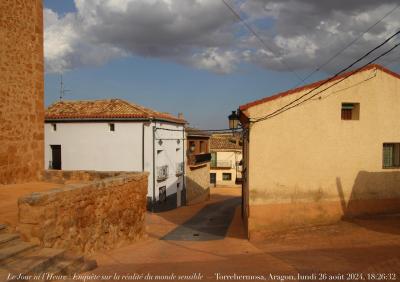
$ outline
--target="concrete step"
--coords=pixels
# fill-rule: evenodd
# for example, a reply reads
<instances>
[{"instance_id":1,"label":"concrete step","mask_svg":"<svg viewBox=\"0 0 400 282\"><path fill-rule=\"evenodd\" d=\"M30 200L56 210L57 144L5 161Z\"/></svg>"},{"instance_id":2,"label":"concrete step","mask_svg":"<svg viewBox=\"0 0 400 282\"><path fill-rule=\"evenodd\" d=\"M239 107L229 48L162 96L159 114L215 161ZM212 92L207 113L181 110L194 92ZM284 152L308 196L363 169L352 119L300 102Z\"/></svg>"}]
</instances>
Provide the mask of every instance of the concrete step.
<instances>
[{"instance_id":1,"label":"concrete step","mask_svg":"<svg viewBox=\"0 0 400 282\"><path fill-rule=\"evenodd\" d=\"M19 239L18 240L14 240L10 242L3 244L0 249L0 266L1 266L7 263L9 259L10 259L19 258L15 256L22 254L20 253L26 252L33 249L37 247L37 245L30 243L24 242Z\"/></svg>"},{"instance_id":2,"label":"concrete step","mask_svg":"<svg viewBox=\"0 0 400 282\"><path fill-rule=\"evenodd\" d=\"M59 260L54 264L47 269L46 268L46 273L50 273L57 276L62 275L68 275L81 272L81 269L84 264L84 257L79 255L65 255L64 257Z\"/></svg>"},{"instance_id":3,"label":"concrete step","mask_svg":"<svg viewBox=\"0 0 400 282\"><path fill-rule=\"evenodd\" d=\"M16 240L20 238L19 234L11 233L0 233L0 248L1 246L1 245L7 243L11 241Z\"/></svg>"},{"instance_id":4,"label":"concrete step","mask_svg":"<svg viewBox=\"0 0 400 282\"><path fill-rule=\"evenodd\" d=\"M31 274L36 274L45 272L47 268L51 267L54 264L59 260L62 259L65 253L65 250L48 248L40 248L33 251L26 252L21 255L12 258L5 264L0 267L1 268L5 269L10 273L17 274L21 273L26 275Z\"/></svg>"},{"instance_id":5,"label":"concrete step","mask_svg":"<svg viewBox=\"0 0 400 282\"><path fill-rule=\"evenodd\" d=\"M46 273L49 273L56 276L53 280L59 281L61 276L72 275L75 273L90 271L97 267L96 260L85 260L84 255L76 255L61 249L45 248L41 248L37 245L32 243L22 241L19 234L11 233L7 233L7 226L1 225L0 231L6 230L5 232L0 232L0 281L12 280L19 281L26 281L28 276ZM52 281L51 277L46 276L43 281ZM42 278L38 279L34 281L40 281Z\"/></svg>"}]
</instances>

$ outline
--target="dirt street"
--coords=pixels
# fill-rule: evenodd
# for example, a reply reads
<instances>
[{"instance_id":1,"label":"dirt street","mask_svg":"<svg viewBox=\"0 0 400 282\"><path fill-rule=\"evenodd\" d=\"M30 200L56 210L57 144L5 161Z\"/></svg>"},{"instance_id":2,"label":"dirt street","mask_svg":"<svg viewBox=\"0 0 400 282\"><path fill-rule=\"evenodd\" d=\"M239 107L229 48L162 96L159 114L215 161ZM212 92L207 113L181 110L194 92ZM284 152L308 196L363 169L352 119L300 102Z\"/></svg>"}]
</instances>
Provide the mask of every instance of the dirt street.
<instances>
[{"instance_id":1,"label":"dirt street","mask_svg":"<svg viewBox=\"0 0 400 282\"><path fill-rule=\"evenodd\" d=\"M251 242L246 240L242 224L240 211L240 188L213 188L211 200L206 203L181 208L167 212L147 215L147 228L148 238L142 242L122 247L115 250L95 254L99 267L90 275L117 280L127 279L132 280L191 280L214 281L218 280L241 281L261 280L272 281L305 281L316 280L323 281L388 280L399 280L400 260L400 215L384 216L341 222L335 225L315 227L297 230L283 234L278 234L263 241Z\"/></svg>"}]
</instances>

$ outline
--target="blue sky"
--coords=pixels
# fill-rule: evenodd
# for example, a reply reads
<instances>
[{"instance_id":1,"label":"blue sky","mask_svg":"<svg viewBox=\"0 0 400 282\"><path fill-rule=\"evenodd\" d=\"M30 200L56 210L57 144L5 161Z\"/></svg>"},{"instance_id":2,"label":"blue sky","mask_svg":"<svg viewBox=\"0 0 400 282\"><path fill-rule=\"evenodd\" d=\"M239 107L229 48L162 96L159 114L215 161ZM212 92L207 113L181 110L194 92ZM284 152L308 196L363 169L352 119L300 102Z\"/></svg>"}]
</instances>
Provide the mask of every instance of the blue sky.
<instances>
[{"instance_id":1,"label":"blue sky","mask_svg":"<svg viewBox=\"0 0 400 282\"><path fill-rule=\"evenodd\" d=\"M192 126L215 129L228 127L228 121L227 116L240 105L291 87L297 83L292 73L269 71L255 66L247 65L241 71L229 74L219 74L204 70L197 69L160 59L137 57L133 56L116 60L97 67L87 67L66 71L63 75L64 87L70 91L66 92L65 99L88 99L121 98L164 112L169 112L176 115L181 111ZM45 96L46 106L59 100L60 74L46 74L45 85ZM58 1L44 0L45 7L62 14L75 11L75 6L72 0Z\"/></svg>"},{"instance_id":2,"label":"blue sky","mask_svg":"<svg viewBox=\"0 0 400 282\"><path fill-rule=\"evenodd\" d=\"M47 70L61 66L65 87L71 92L66 92L65 99L88 99L121 98L161 111L177 114L181 111L193 127L216 129L228 127L227 116L240 105L291 88L299 82L293 73L287 71L277 62L257 51L260 46L238 23L232 22L232 15L222 7L218 7L226 18L225 23L215 18L217 36L198 43L198 38L204 38L205 34L200 34L183 42L179 41L188 34L176 36L178 43L170 41L176 32L172 33L165 39L162 34L150 39L148 33L130 35L130 29L121 29L126 23L108 23L107 28L115 24L114 30L108 36L104 36L106 27L97 35L99 23L88 32L84 22L76 24L79 19L70 16L78 14L83 18L87 2L80 0L80 9L76 8L73 0L44 0L45 13L48 29L45 41ZM286 36L286 46L292 53L282 49L288 56L287 62L303 77L311 70L327 57L323 51L318 54L315 50L325 50L320 46L314 47L319 41L308 35L308 31L299 29L298 34L292 35L288 27L282 25L268 8L263 18L259 16L257 7L241 5L251 23L260 31L266 30L265 36L271 36L271 48L278 50L280 41ZM60 76L58 71L47 71L45 78L45 100L47 105L59 100ZM313 76L309 82L324 78L327 74L348 63L348 58L344 58L325 72L320 72ZM194 49L212 51L219 63L207 60L211 57L207 52L196 54L193 48L188 51L185 46L194 41L200 46ZM88 37L97 36L90 44L74 35ZM99 37L105 44L99 51ZM245 41L254 43L250 46L243 47ZM202 22L198 25L210 28L207 23ZM316 58L313 62L303 53ZM110 6L110 11L115 12L116 7ZM304 45L301 36L308 39ZM132 15L126 15L127 20L131 20ZM111 20L105 17L101 23ZM216 48L209 48L211 44L216 44ZM296 54L297 50L302 48L302 53ZM97 55L105 58L97 61ZM117 39L118 32L124 35ZM142 44L149 44L142 50ZM309 44L310 39L314 40L314 44ZM249 58L249 50L254 51ZM152 29L147 32L154 32L154 23ZM342 46L339 41L336 49ZM50 21L51 15L57 15ZM172 49L180 52L171 53ZM71 36L71 28L75 32ZM296 46L290 46L295 41ZM211 33L207 29L204 33ZM233 56L240 56L240 60ZM314 7L320 9L324 7Z\"/></svg>"}]
</instances>

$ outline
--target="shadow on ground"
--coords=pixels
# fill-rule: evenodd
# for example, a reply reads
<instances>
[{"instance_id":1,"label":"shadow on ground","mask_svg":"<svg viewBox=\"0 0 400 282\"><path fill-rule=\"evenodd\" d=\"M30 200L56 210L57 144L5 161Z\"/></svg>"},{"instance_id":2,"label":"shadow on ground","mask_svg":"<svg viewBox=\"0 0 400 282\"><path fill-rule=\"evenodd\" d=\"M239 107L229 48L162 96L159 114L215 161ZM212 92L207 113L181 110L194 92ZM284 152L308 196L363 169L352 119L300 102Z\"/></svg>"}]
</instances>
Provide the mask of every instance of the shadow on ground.
<instances>
[{"instance_id":1,"label":"shadow on ground","mask_svg":"<svg viewBox=\"0 0 400 282\"><path fill-rule=\"evenodd\" d=\"M220 201L207 205L191 218L160 239L165 240L195 241L213 240L220 240L224 239L234 216L236 208L240 207L241 199L237 197L221 201Z\"/></svg>"}]
</instances>

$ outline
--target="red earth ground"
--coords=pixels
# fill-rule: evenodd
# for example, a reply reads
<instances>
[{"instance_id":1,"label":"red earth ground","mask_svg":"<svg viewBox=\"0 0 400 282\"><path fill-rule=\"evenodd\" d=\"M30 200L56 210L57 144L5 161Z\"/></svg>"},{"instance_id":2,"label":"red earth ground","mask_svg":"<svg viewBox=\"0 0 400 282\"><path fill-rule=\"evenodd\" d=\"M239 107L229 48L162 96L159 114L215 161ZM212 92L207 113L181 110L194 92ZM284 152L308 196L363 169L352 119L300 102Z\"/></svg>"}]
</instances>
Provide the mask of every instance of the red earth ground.
<instances>
[{"instance_id":1,"label":"red earth ground","mask_svg":"<svg viewBox=\"0 0 400 282\"><path fill-rule=\"evenodd\" d=\"M211 201L193 206L187 206L167 212L147 215L147 229L148 237L142 241L113 250L94 254L99 266L94 272L84 274L93 277L97 275L98 280L120 281L124 279L140 281L156 280L160 281L173 280L193 281L197 280L206 281L257 281L265 279L265 281L350 281L363 280L378 281L389 280L393 281L400 280L400 215L383 216L340 222L334 225L301 229L276 235L257 242L250 242L246 239L241 218L240 203L240 188L212 188ZM232 204L232 199L237 199L240 204L233 207L234 215L225 235L221 235L222 224L218 224L218 212L229 217L229 212L223 209L224 205ZM207 229L209 224L204 219L217 222L214 229ZM206 237L207 233L211 233L212 237Z\"/></svg>"}]
</instances>

